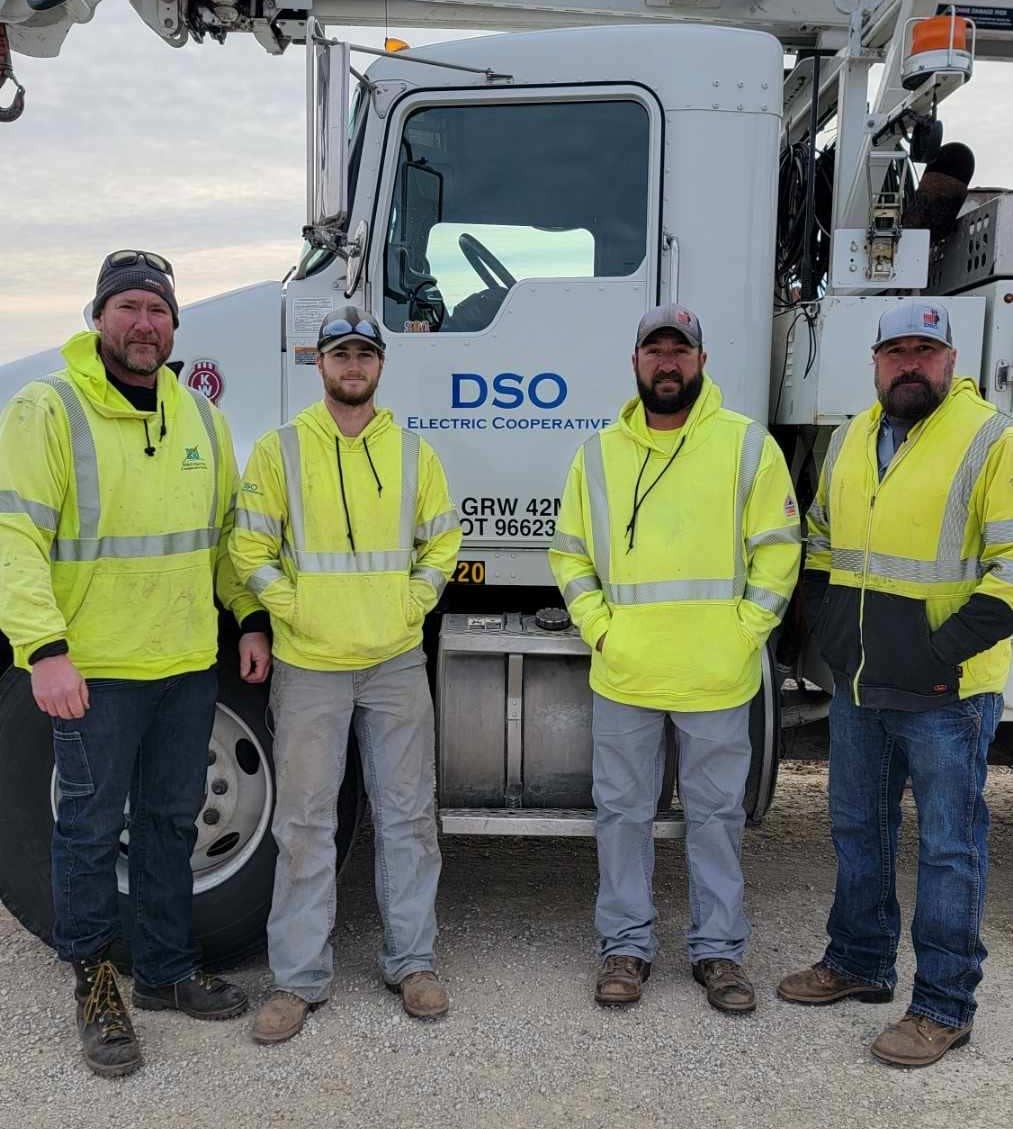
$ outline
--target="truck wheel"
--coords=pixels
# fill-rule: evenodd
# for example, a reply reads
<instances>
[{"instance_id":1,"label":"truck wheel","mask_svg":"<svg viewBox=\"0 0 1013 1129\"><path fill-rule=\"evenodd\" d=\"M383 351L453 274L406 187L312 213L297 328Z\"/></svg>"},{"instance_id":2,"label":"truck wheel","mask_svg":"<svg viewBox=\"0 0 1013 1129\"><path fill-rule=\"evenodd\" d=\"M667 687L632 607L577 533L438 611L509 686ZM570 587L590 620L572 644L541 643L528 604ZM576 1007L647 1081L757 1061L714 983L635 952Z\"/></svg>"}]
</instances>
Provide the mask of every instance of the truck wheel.
<instances>
[{"instance_id":1,"label":"truck wheel","mask_svg":"<svg viewBox=\"0 0 1013 1129\"><path fill-rule=\"evenodd\" d=\"M220 672L219 700L209 752L208 781L204 806L197 818L198 838L192 858L194 874L193 928L207 968L227 967L263 947L273 882L275 846L269 830L274 797L271 739L265 720L267 697L265 688L242 683L233 665L224 665ZM0 811L0 898L21 924L48 943L52 943L53 914L50 883L50 845L57 794L49 719L35 706L27 674L12 667L0 679ZM365 807L358 752L350 747L346 776L339 798L337 855L339 872L349 854ZM127 864L130 834L124 831L117 870L124 935L128 936ZM123 969L130 969L129 948L125 945L112 955Z\"/></svg>"},{"instance_id":2,"label":"truck wheel","mask_svg":"<svg viewBox=\"0 0 1013 1129\"><path fill-rule=\"evenodd\" d=\"M760 823L769 807L775 791L782 743L780 689L776 676L776 666L772 647L768 643L761 653L761 686L751 703L749 726L752 754L744 799L744 806L748 821L753 824Z\"/></svg>"}]
</instances>

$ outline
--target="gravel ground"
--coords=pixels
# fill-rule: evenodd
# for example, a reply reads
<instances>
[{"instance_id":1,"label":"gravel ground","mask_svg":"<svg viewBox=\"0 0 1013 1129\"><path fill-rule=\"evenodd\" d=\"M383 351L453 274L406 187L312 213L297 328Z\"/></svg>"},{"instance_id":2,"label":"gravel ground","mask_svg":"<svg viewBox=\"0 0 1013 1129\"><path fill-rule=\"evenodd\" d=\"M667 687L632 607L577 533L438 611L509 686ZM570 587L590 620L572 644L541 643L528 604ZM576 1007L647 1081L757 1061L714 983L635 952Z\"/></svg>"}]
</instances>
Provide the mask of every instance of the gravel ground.
<instances>
[{"instance_id":1,"label":"gravel ground","mask_svg":"<svg viewBox=\"0 0 1013 1129\"><path fill-rule=\"evenodd\" d=\"M892 1071L869 1058L867 1046L885 1023L903 1012L912 973L910 945L901 947L899 998L885 1007L846 1002L829 1009L794 1008L774 998L779 975L819 958L835 873L825 811L825 764L814 761L784 765L777 800L763 827L748 832L744 855L754 932L749 963L760 1001L754 1017L730 1018L711 1010L689 976L683 945L686 876L680 843L659 844L656 882L663 949L641 1005L627 1012L603 1011L593 1004L594 937L590 919L596 875L592 841L446 839L439 910L441 969L453 997L451 1016L432 1025L411 1021L379 983L373 959L381 937L372 897L370 844L359 843L342 886L337 977L332 1002L312 1015L303 1033L285 1046L258 1048L248 1039L249 1020L203 1025L168 1012L135 1014L147 1065L133 1077L109 1082L91 1076L78 1057L69 972L0 908L0 1129L84 1129L127 1126L147 1129L379 1127L714 1127L718 1129L890 1129L895 1126L1009 1128L1013 1108L1013 768L995 767L990 775L993 865L985 940L990 950L973 1042L927 1071ZM913 902L914 814L905 827L900 884L904 907ZM262 958L239 968L234 976L259 1002L270 979Z\"/></svg>"}]
</instances>

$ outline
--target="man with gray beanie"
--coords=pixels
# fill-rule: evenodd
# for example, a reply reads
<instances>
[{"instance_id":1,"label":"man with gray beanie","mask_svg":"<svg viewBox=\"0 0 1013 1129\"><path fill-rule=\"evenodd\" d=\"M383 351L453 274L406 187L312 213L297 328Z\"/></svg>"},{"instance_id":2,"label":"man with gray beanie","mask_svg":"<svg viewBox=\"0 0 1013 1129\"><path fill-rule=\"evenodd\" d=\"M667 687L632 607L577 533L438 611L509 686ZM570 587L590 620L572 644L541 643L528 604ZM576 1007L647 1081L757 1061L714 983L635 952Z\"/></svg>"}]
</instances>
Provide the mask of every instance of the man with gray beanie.
<instances>
[{"instance_id":1,"label":"man with gray beanie","mask_svg":"<svg viewBox=\"0 0 1013 1129\"><path fill-rule=\"evenodd\" d=\"M239 667L244 680L262 683L270 666L266 614L237 581L226 551L238 477L226 419L204 398L181 386L167 365L179 316L171 265L153 251L121 250L108 255L101 267L93 307L95 330L78 333L64 345L65 370L19 390L0 416L0 557L5 569L0 594L0 627L13 645L15 664L30 673L35 702L52 718L58 800L52 846L53 944L75 970L78 1025L86 1064L102 1077L127 1074L141 1065L140 1047L116 983L110 950L122 934L117 869L129 797L129 912L125 923L134 967L133 1005L148 1010L178 1010L198 1019L223 1020L242 1013L248 1003L242 990L202 971L191 923L193 877L190 862L204 792L217 689L218 620L214 592L242 624Z\"/></svg>"},{"instance_id":2,"label":"man with gray beanie","mask_svg":"<svg viewBox=\"0 0 1013 1129\"><path fill-rule=\"evenodd\" d=\"M830 814L838 873L825 953L816 965L784 977L777 993L792 1004L827 1005L846 999L887 1003L894 995L900 923L895 877L902 794L910 777L919 830L918 886L911 933L917 963L911 1000L904 1017L884 1029L870 1047L874 1057L892 1066L925 1067L970 1039L985 951L980 937L988 861L988 814L983 795L987 750L1002 714L1013 620L1013 422L981 397L975 381L954 376L956 356L947 308L934 300L918 299L893 303L881 317L872 349L878 402L834 432L810 511L805 578L811 625L837 684L830 713Z\"/></svg>"}]
</instances>

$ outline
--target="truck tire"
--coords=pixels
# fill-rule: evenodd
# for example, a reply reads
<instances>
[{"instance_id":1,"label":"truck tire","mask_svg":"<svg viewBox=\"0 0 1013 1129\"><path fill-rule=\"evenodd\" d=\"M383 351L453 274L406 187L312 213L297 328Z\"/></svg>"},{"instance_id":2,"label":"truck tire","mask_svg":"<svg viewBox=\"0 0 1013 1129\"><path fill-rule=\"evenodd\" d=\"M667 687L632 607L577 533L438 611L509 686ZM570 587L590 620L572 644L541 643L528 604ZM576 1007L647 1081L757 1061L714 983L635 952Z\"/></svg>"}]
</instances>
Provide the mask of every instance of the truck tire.
<instances>
[{"instance_id":1,"label":"truck tire","mask_svg":"<svg viewBox=\"0 0 1013 1129\"><path fill-rule=\"evenodd\" d=\"M208 785L204 806L197 819L198 839L193 855L194 879L193 924L206 968L224 968L262 949L271 898L276 850L270 831L274 794L271 735L266 724L267 688L242 683L233 662L220 667L219 701L209 754ZM0 899L24 927L51 945L53 914L51 894L50 845L54 819L55 782L50 721L35 705L27 673L11 667L0 679L0 874ZM365 805L358 753L350 746L346 776L340 794L336 844L339 873L350 853ZM129 837L124 833L117 870L125 938L129 936L129 900L126 893ZM122 969L130 970L129 946L126 942L111 955Z\"/></svg>"},{"instance_id":2,"label":"truck tire","mask_svg":"<svg viewBox=\"0 0 1013 1129\"><path fill-rule=\"evenodd\" d=\"M759 824L770 806L775 790L783 738L781 726L781 690L772 646L768 643L761 652L761 686L751 703L749 725L752 754L744 799L745 813L750 824Z\"/></svg>"}]
</instances>

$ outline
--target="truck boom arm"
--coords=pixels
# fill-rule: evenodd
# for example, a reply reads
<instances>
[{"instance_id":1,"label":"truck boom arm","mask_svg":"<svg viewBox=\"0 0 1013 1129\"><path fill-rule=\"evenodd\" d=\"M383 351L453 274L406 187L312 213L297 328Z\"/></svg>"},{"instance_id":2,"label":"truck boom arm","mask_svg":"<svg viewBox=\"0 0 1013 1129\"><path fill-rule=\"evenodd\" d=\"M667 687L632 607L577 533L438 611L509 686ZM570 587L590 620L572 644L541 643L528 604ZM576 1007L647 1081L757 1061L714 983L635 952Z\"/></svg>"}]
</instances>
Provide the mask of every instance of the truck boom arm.
<instances>
[{"instance_id":1,"label":"truck boom arm","mask_svg":"<svg viewBox=\"0 0 1013 1129\"><path fill-rule=\"evenodd\" d=\"M368 0L168 0L130 0L141 19L173 47L209 37L219 40L239 31L253 34L271 53L279 53L290 43L304 40L307 19L312 16L324 24L380 26L465 28L475 30L529 30L599 24L693 21L766 31L779 38L787 50L838 49L846 40L850 13L859 0L591 0L585 4L570 0L390 0L384 5ZM56 56L71 25L90 21L99 0L0 0L0 23L8 25L12 49L32 56ZM959 13L974 16L979 22L978 51L979 58L1013 58L1013 0L999 0L987 6L957 5ZM901 6L899 0L880 0L868 18L892 23Z\"/></svg>"}]
</instances>

